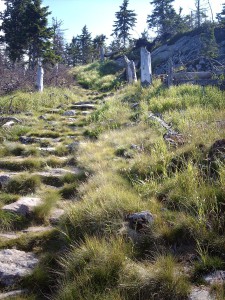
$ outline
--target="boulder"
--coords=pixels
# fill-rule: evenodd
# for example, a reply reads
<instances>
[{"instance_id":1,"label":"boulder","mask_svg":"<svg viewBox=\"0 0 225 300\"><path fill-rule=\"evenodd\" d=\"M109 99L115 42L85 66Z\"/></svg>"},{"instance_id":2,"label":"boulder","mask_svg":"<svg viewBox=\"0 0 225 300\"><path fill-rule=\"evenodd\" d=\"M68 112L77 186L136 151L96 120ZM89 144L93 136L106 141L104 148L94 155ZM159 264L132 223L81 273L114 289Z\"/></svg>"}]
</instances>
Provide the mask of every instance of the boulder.
<instances>
[{"instance_id":1,"label":"boulder","mask_svg":"<svg viewBox=\"0 0 225 300\"><path fill-rule=\"evenodd\" d=\"M194 289L193 287L189 296L188 300L215 300L215 298L211 296L208 289L204 287L194 287Z\"/></svg>"},{"instance_id":2,"label":"boulder","mask_svg":"<svg viewBox=\"0 0 225 300\"><path fill-rule=\"evenodd\" d=\"M5 250L0 250L0 282L2 285L9 286L14 284L21 278L31 273L34 268L37 264L38 262L38 258L32 253L21 251L14 249L3 249Z\"/></svg>"},{"instance_id":3,"label":"boulder","mask_svg":"<svg viewBox=\"0 0 225 300\"><path fill-rule=\"evenodd\" d=\"M28 216L33 212L36 207L42 204L42 200L40 198L36 197L30 197L26 196L28 197L23 197L19 198L16 202L3 206L3 210L14 213L24 216Z\"/></svg>"},{"instance_id":4,"label":"boulder","mask_svg":"<svg viewBox=\"0 0 225 300\"><path fill-rule=\"evenodd\" d=\"M126 220L128 223L129 228L130 228L137 231L137 232L141 232L150 225L153 224L154 220L154 218L152 214L148 211L142 211L140 212L128 214L125 218L125 222Z\"/></svg>"},{"instance_id":5,"label":"boulder","mask_svg":"<svg viewBox=\"0 0 225 300\"><path fill-rule=\"evenodd\" d=\"M208 274L203 277L206 282L211 285L212 284L224 284L225 282L225 271L219 270L217 270L213 272Z\"/></svg>"}]
</instances>

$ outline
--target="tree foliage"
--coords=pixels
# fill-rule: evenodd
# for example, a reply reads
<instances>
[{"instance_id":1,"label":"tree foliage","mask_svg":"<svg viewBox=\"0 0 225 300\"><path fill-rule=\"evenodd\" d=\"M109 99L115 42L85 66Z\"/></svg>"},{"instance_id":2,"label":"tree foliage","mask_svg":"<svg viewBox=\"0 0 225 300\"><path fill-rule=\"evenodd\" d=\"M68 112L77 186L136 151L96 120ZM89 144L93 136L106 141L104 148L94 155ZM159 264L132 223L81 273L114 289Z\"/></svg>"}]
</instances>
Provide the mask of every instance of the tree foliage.
<instances>
[{"instance_id":1,"label":"tree foliage","mask_svg":"<svg viewBox=\"0 0 225 300\"><path fill-rule=\"evenodd\" d=\"M182 10L180 7L179 14L177 14L172 4L175 0L154 0L149 3L154 6L154 8L152 12L152 14L147 16L147 23L149 28L152 29L156 29L158 36L163 37L174 35L174 34L188 30L188 19L185 17L181 17Z\"/></svg>"},{"instance_id":2,"label":"tree foliage","mask_svg":"<svg viewBox=\"0 0 225 300\"><path fill-rule=\"evenodd\" d=\"M115 13L116 19L113 26L114 27L113 34L111 35L115 35L116 38L122 39L123 43L124 48L125 47L130 37L130 30L131 30L135 27L136 21L136 12L135 14L134 10L128 10L128 6L129 2L128 0L124 0L121 6L120 7L120 11L119 11Z\"/></svg>"},{"instance_id":3,"label":"tree foliage","mask_svg":"<svg viewBox=\"0 0 225 300\"><path fill-rule=\"evenodd\" d=\"M6 9L1 15L2 24L0 28L4 33L0 40L6 44L6 45L10 60L15 63L22 60L25 54L29 56L29 66L33 67L38 58L43 57L53 56L53 52L51 52L51 39L53 34L52 29L47 26L48 21L47 18L50 13L47 7L42 6L42 0L5 0Z\"/></svg>"}]
</instances>

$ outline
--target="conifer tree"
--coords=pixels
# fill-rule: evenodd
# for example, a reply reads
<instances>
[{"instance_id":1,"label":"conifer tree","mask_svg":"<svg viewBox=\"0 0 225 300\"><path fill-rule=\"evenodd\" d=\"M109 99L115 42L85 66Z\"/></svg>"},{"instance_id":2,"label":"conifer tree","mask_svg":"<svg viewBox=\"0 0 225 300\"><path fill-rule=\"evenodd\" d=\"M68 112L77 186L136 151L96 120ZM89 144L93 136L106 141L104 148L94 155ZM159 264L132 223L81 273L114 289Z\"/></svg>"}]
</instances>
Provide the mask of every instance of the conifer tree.
<instances>
[{"instance_id":1,"label":"conifer tree","mask_svg":"<svg viewBox=\"0 0 225 300\"><path fill-rule=\"evenodd\" d=\"M78 37L80 41L81 56L82 64L86 64L91 62L92 60L92 55L93 47L91 35L88 30L86 24L82 29L82 33Z\"/></svg>"},{"instance_id":2,"label":"conifer tree","mask_svg":"<svg viewBox=\"0 0 225 300\"><path fill-rule=\"evenodd\" d=\"M135 14L134 10L129 10L127 9L129 2L128 0L123 0L123 2L121 6L120 7L120 11L119 11L115 13L116 19L113 26L114 27L113 34L111 35L115 35L116 38L118 38L122 39L124 48L125 48L127 43L129 40L130 35L129 31L133 29L135 27L136 21L136 12Z\"/></svg>"},{"instance_id":3,"label":"conifer tree","mask_svg":"<svg viewBox=\"0 0 225 300\"><path fill-rule=\"evenodd\" d=\"M48 11L48 7L42 7L42 0L5 0L6 10L1 15L2 24L1 29L5 33L1 40L6 43L9 57L14 63L21 60L25 53L29 58L29 66L33 68L38 58L43 57L48 57L53 56L51 49L51 42L50 40L53 34L52 28L47 27L47 18L50 13Z\"/></svg>"},{"instance_id":4,"label":"conifer tree","mask_svg":"<svg viewBox=\"0 0 225 300\"><path fill-rule=\"evenodd\" d=\"M187 19L182 17L181 14L182 10L181 7L178 15L172 5L174 1L175 0L153 0L149 3L154 6L154 8L151 15L148 15L147 20L148 27L151 29L156 29L159 37L165 37L168 35L173 35L179 32L182 32L188 29L187 20Z\"/></svg>"},{"instance_id":5,"label":"conifer tree","mask_svg":"<svg viewBox=\"0 0 225 300\"><path fill-rule=\"evenodd\" d=\"M221 4L223 5L222 11L218 14L217 15L217 19L220 25L221 23L224 27L225 25L225 3Z\"/></svg>"}]
</instances>

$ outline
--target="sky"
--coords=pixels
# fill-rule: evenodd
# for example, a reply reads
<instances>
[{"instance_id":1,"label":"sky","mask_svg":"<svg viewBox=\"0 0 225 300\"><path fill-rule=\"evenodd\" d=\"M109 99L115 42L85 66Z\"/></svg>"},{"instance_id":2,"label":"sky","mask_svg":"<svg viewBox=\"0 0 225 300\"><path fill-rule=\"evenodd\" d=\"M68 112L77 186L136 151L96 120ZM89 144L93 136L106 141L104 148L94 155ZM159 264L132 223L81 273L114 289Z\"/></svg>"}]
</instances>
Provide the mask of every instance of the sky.
<instances>
[{"instance_id":1,"label":"sky","mask_svg":"<svg viewBox=\"0 0 225 300\"><path fill-rule=\"evenodd\" d=\"M63 21L62 29L64 29L64 36L67 42L70 42L73 36L80 34L83 27L87 25L88 31L92 33L92 38L97 35L104 34L110 39L110 35L112 32L115 19L115 12L119 11L123 0L42 0L44 6L49 6L49 11L51 11L50 20L53 17ZM129 0L129 4L128 9L134 10L137 15L137 24L132 34L134 38L138 38L145 29L147 29L146 19L148 14L151 14L152 8L150 4L150 0ZM178 11L179 7L183 7L183 13L187 15L190 11L195 9L195 0L175 0L174 5L175 9ZM225 0L209 0L211 4L215 18L217 12L221 12L222 8L222 4ZM4 1L0 0L0 11L4 9ZM201 0L203 2L207 5L208 0Z\"/></svg>"}]
</instances>

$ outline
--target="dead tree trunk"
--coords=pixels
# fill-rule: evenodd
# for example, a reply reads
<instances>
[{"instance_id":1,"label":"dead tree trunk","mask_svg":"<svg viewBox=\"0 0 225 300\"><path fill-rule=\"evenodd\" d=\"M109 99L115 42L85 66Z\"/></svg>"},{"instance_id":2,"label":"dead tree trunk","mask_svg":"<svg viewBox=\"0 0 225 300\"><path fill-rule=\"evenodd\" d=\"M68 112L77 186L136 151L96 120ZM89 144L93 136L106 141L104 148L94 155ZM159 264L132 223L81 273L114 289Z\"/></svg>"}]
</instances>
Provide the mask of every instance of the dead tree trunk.
<instances>
[{"instance_id":1,"label":"dead tree trunk","mask_svg":"<svg viewBox=\"0 0 225 300\"><path fill-rule=\"evenodd\" d=\"M104 62L104 61L105 57L104 59L105 51L103 46L101 46L100 49L100 62Z\"/></svg>"},{"instance_id":2,"label":"dead tree trunk","mask_svg":"<svg viewBox=\"0 0 225 300\"><path fill-rule=\"evenodd\" d=\"M132 84L137 81L136 71L135 64L133 60L130 61L125 55L124 58L124 59L126 63L126 70L127 80L129 84Z\"/></svg>"},{"instance_id":3,"label":"dead tree trunk","mask_svg":"<svg viewBox=\"0 0 225 300\"><path fill-rule=\"evenodd\" d=\"M150 52L147 51L146 48L142 47L141 50L141 85L145 87L147 87L151 85L152 83L152 75L151 60L151 56Z\"/></svg>"},{"instance_id":4,"label":"dead tree trunk","mask_svg":"<svg viewBox=\"0 0 225 300\"><path fill-rule=\"evenodd\" d=\"M39 60L38 64L37 77L37 88L39 92L43 92L43 87L44 89L43 82L44 72L41 61Z\"/></svg>"}]
</instances>

